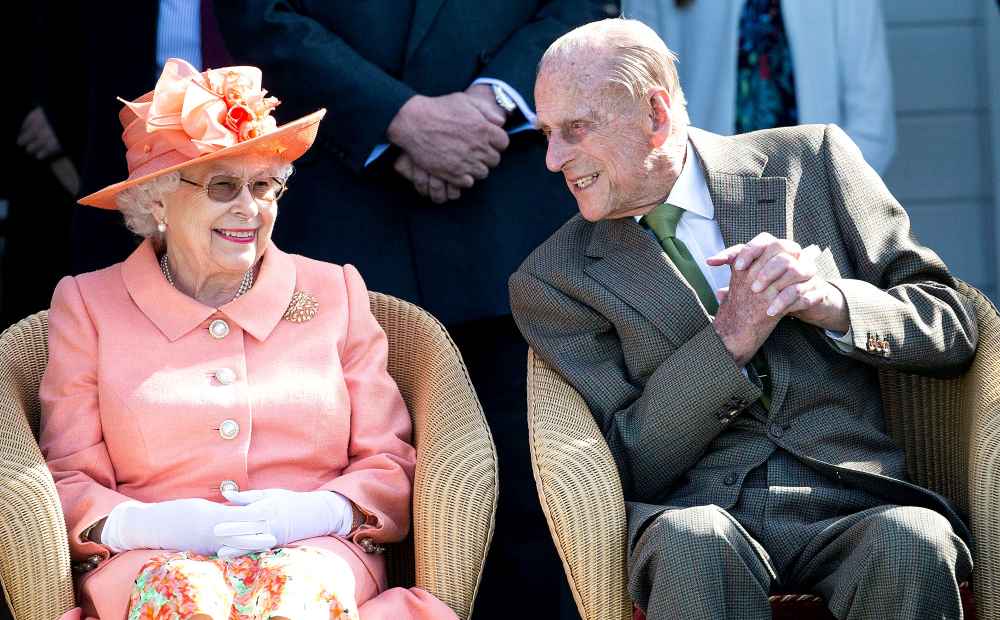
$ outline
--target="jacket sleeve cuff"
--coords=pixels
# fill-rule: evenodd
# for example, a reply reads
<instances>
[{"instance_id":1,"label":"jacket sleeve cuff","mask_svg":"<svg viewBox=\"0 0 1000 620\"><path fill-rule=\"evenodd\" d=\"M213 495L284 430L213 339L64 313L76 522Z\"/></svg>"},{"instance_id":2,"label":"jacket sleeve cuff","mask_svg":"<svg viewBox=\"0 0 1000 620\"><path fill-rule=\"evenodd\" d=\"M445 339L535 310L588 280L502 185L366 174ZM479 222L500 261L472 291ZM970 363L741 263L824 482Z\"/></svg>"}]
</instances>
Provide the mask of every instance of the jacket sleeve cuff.
<instances>
[{"instance_id":1,"label":"jacket sleeve cuff","mask_svg":"<svg viewBox=\"0 0 1000 620\"><path fill-rule=\"evenodd\" d=\"M321 486L322 490L334 491L344 496L365 516L362 524L348 533L347 538L363 546L362 539L368 538L376 543L397 541L405 537L409 530L409 506L400 506L404 502L408 502L409 498L376 498L362 488L351 476L347 474ZM375 508L375 505L384 505L388 503L392 505L391 513L397 508L401 508L405 514L393 520L386 512Z\"/></svg>"},{"instance_id":2,"label":"jacket sleeve cuff","mask_svg":"<svg viewBox=\"0 0 1000 620\"><path fill-rule=\"evenodd\" d=\"M110 548L105 545L88 540L84 535L100 521L108 516L116 506L131 499L107 488L98 492L89 493L87 505L76 510L71 520L67 514L69 540L71 555L75 560L82 560L96 555L105 561L112 553Z\"/></svg>"},{"instance_id":3,"label":"jacket sleeve cuff","mask_svg":"<svg viewBox=\"0 0 1000 620\"><path fill-rule=\"evenodd\" d=\"M743 368L738 365L710 322L668 358L668 366L662 367L655 373L646 387L648 392L652 387L654 399L659 400L668 395L658 393L665 389L673 397L685 402L698 402L707 420L714 421L712 437L731 422L761 396L762 388L754 373L745 373ZM677 380L677 368L684 369L697 368L700 382L685 381L682 387Z\"/></svg>"},{"instance_id":4,"label":"jacket sleeve cuff","mask_svg":"<svg viewBox=\"0 0 1000 620\"><path fill-rule=\"evenodd\" d=\"M849 342L846 334L843 342L830 342L836 350L846 353L882 359L889 356L892 346L888 326L885 322L886 311L884 291L866 282L852 279L839 279L829 282L843 293L848 310L850 327L847 333L850 337ZM850 349L845 347L848 341L851 345Z\"/></svg>"},{"instance_id":5,"label":"jacket sleeve cuff","mask_svg":"<svg viewBox=\"0 0 1000 620\"><path fill-rule=\"evenodd\" d=\"M536 122L537 117L534 111L521 94L520 92L506 82L502 80L490 77L480 77L473 81L473 84L484 84L495 85L499 87L512 99L530 127L533 128Z\"/></svg>"}]
</instances>

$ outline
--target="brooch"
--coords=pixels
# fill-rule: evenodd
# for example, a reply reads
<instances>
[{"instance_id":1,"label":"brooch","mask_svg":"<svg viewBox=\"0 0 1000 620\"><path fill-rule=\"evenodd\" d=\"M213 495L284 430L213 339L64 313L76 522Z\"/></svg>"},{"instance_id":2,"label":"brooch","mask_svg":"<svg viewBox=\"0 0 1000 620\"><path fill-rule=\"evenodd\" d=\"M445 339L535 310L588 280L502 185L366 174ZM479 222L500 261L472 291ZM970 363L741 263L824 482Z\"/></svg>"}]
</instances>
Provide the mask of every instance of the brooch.
<instances>
[{"instance_id":1,"label":"brooch","mask_svg":"<svg viewBox=\"0 0 1000 620\"><path fill-rule=\"evenodd\" d=\"M282 318L294 323L302 323L310 320L316 316L319 307L319 303L315 297L304 291L296 291L293 295L289 304Z\"/></svg>"}]
</instances>

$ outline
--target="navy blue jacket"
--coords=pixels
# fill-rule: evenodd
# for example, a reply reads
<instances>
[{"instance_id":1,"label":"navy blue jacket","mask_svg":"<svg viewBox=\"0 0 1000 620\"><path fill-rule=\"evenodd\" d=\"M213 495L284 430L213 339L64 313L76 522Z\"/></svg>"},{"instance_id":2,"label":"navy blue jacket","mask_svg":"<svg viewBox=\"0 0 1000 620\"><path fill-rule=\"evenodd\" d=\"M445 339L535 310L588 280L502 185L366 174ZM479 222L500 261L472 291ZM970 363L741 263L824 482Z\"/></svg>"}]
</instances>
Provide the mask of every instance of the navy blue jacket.
<instances>
[{"instance_id":1,"label":"navy blue jacket","mask_svg":"<svg viewBox=\"0 0 1000 620\"><path fill-rule=\"evenodd\" d=\"M458 201L438 206L425 199L391 169L396 150L391 149L367 169L364 164L375 146L386 141L385 130L402 105L415 94L434 96L465 90L478 76L502 79L521 93L532 107L535 70L543 51L560 35L583 23L617 13L617 4L594 0L367 0L363 2L242 0L220 4L219 24L234 59L262 68L265 88L284 102L276 111L279 125L324 106L328 111L314 148L296 164L297 171L282 202L274 239L284 250L357 266L371 289L393 294L422 305L446 323L510 314L505 281L527 254L575 212L576 206L560 175L550 174L544 167L545 142L535 130L514 134L499 166Z\"/></svg>"}]
</instances>

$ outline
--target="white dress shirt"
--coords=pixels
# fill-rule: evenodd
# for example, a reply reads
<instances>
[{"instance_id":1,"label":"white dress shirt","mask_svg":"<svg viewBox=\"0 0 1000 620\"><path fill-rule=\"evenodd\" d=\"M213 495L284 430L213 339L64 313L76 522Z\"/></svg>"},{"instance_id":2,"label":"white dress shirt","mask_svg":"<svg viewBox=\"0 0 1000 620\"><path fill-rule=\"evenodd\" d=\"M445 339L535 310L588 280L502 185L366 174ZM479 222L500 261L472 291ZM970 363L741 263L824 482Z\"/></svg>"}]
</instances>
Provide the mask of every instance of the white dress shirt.
<instances>
[{"instance_id":1,"label":"white dress shirt","mask_svg":"<svg viewBox=\"0 0 1000 620\"><path fill-rule=\"evenodd\" d=\"M718 223L714 220L714 206L709 193L700 158L689 142L686 148L685 160L681 173L670 192L665 202L683 209L683 214L677 225L676 236L688 249L713 291L730 286L730 270L728 266L711 267L707 263L707 258L719 253L726 248ZM635 216L637 223L644 216Z\"/></svg>"},{"instance_id":2,"label":"white dress shirt","mask_svg":"<svg viewBox=\"0 0 1000 620\"><path fill-rule=\"evenodd\" d=\"M710 286L716 291L729 286L731 273L729 265L715 267L707 265L707 259L726 249L719 225L714 218L714 208L700 158L689 141L686 147L685 161L681 173L665 201L684 210L676 230L676 236L687 248ZM825 330L826 335L834 341L837 347L844 351L854 348L851 329L844 333ZM642 215L634 217L637 222L642 219Z\"/></svg>"}]
</instances>

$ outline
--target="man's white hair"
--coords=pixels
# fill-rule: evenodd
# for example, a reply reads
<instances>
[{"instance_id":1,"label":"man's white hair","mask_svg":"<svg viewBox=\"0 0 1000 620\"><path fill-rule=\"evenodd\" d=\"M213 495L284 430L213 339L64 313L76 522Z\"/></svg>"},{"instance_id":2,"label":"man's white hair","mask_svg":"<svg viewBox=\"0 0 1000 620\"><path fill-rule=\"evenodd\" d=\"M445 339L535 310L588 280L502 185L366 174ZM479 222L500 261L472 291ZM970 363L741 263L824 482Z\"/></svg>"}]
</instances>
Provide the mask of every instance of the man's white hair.
<instances>
[{"instance_id":1,"label":"man's white hair","mask_svg":"<svg viewBox=\"0 0 1000 620\"><path fill-rule=\"evenodd\" d=\"M539 72L551 60L572 58L584 50L600 52L610 64L609 83L622 87L634 101L643 100L653 88L663 88L669 93L672 108L685 125L689 123L685 99L676 68L677 58L655 31L641 21L622 18L611 18L586 24L565 34L554 42L546 51L539 64Z\"/></svg>"}]
</instances>

